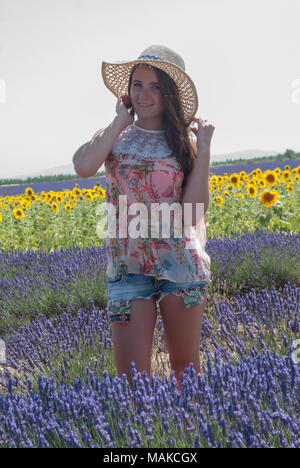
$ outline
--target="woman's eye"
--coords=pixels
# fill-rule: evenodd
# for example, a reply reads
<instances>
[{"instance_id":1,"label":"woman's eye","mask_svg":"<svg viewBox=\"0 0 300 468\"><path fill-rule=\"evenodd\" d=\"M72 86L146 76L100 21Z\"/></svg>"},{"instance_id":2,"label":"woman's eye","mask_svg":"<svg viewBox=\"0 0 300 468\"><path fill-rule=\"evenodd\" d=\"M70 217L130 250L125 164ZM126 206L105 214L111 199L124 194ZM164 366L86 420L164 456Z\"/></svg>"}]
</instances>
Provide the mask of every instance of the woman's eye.
<instances>
[{"instance_id":1,"label":"woman's eye","mask_svg":"<svg viewBox=\"0 0 300 468\"><path fill-rule=\"evenodd\" d=\"M159 90L160 89L158 85L154 85L152 86ZM138 83L134 83L134 86L139 86L142 84Z\"/></svg>"}]
</instances>

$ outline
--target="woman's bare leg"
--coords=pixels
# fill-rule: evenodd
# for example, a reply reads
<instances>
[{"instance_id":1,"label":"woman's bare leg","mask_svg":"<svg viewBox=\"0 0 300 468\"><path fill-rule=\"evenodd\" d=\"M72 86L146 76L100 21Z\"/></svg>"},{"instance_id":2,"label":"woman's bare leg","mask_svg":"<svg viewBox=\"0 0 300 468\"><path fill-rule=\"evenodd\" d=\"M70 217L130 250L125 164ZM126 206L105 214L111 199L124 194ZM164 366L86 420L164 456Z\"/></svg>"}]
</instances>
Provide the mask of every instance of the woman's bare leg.
<instances>
[{"instance_id":1,"label":"woman's bare leg","mask_svg":"<svg viewBox=\"0 0 300 468\"><path fill-rule=\"evenodd\" d=\"M133 384L130 371L131 369L131 362L134 361L136 370L141 373L145 370L149 378L151 377L151 358L153 338L157 317L156 300L152 297L148 299L136 299L132 301L131 308L130 321L126 323L122 323L112 322L112 336L114 352L117 370L117 374L120 378L124 372L132 389L133 389Z\"/></svg>"},{"instance_id":2,"label":"woman's bare leg","mask_svg":"<svg viewBox=\"0 0 300 468\"><path fill-rule=\"evenodd\" d=\"M160 302L160 306L168 350L171 368L174 370L176 379L178 384L178 389L181 390L180 379L180 375L192 361L196 374L201 373L200 358L200 338L205 307L207 301L208 285L205 289L204 303L187 308L184 303L183 297L172 294L166 295Z\"/></svg>"}]
</instances>

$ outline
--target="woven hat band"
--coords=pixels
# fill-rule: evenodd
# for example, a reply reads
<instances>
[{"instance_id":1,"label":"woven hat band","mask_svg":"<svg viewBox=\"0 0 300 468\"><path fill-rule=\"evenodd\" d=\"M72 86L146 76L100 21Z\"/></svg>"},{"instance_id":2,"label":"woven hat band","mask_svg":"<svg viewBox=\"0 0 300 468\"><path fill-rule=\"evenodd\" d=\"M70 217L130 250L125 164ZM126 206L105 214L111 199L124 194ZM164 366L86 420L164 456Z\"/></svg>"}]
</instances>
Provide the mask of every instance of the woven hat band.
<instances>
[{"instance_id":1,"label":"woven hat band","mask_svg":"<svg viewBox=\"0 0 300 468\"><path fill-rule=\"evenodd\" d=\"M138 61L140 59L157 60L165 60L163 59L162 58L150 55L142 55L138 57Z\"/></svg>"}]
</instances>

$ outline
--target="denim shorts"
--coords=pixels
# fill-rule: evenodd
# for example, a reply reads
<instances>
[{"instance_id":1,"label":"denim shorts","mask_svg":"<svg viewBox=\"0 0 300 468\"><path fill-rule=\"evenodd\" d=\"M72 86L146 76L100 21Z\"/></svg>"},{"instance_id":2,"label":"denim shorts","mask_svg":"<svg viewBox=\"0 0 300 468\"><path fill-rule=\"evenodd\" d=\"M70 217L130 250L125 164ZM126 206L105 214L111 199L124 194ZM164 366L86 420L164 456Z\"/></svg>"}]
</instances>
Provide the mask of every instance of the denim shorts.
<instances>
[{"instance_id":1,"label":"denim shorts","mask_svg":"<svg viewBox=\"0 0 300 468\"><path fill-rule=\"evenodd\" d=\"M208 282L186 283L178 283L165 279L161 279L157 280L155 277L147 275L130 274L119 275L113 278L107 277L108 293L107 312L111 322L119 322L124 323L130 321L131 305L132 300L140 298L147 299L153 296L158 303L166 295L171 293L183 297L186 308L203 303L205 292L205 288Z\"/></svg>"}]
</instances>

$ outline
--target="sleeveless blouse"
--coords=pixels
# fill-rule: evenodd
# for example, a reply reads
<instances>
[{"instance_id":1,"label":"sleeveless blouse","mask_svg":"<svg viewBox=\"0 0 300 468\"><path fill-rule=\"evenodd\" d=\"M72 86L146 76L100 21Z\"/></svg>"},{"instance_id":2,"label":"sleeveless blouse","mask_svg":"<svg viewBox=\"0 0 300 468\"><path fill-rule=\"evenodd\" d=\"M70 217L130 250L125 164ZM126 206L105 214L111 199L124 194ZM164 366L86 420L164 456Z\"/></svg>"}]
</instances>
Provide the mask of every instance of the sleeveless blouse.
<instances>
[{"instance_id":1,"label":"sleeveless blouse","mask_svg":"<svg viewBox=\"0 0 300 468\"><path fill-rule=\"evenodd\" d=\"M167 143L164 130L146 130L133 123L125 128L115 141L110 154L105 162L106 186L106 200L107 230L106 234L107 276L112 277L131 273L152 276L157 279L165 279L180 283L194 283L200 281L210 282L210 258L205 250L206 238L206 219L203 215L197 226L183 227L177 234L174 226L180 226L178 211L171 206L182 209L180 204L182 193L183 171ZM156 206L157 219L151 211L155 213ZM195 135L190 130L191 138ZM166 215L158 212L163 210Z\"/></svg>"}]
</instances>

